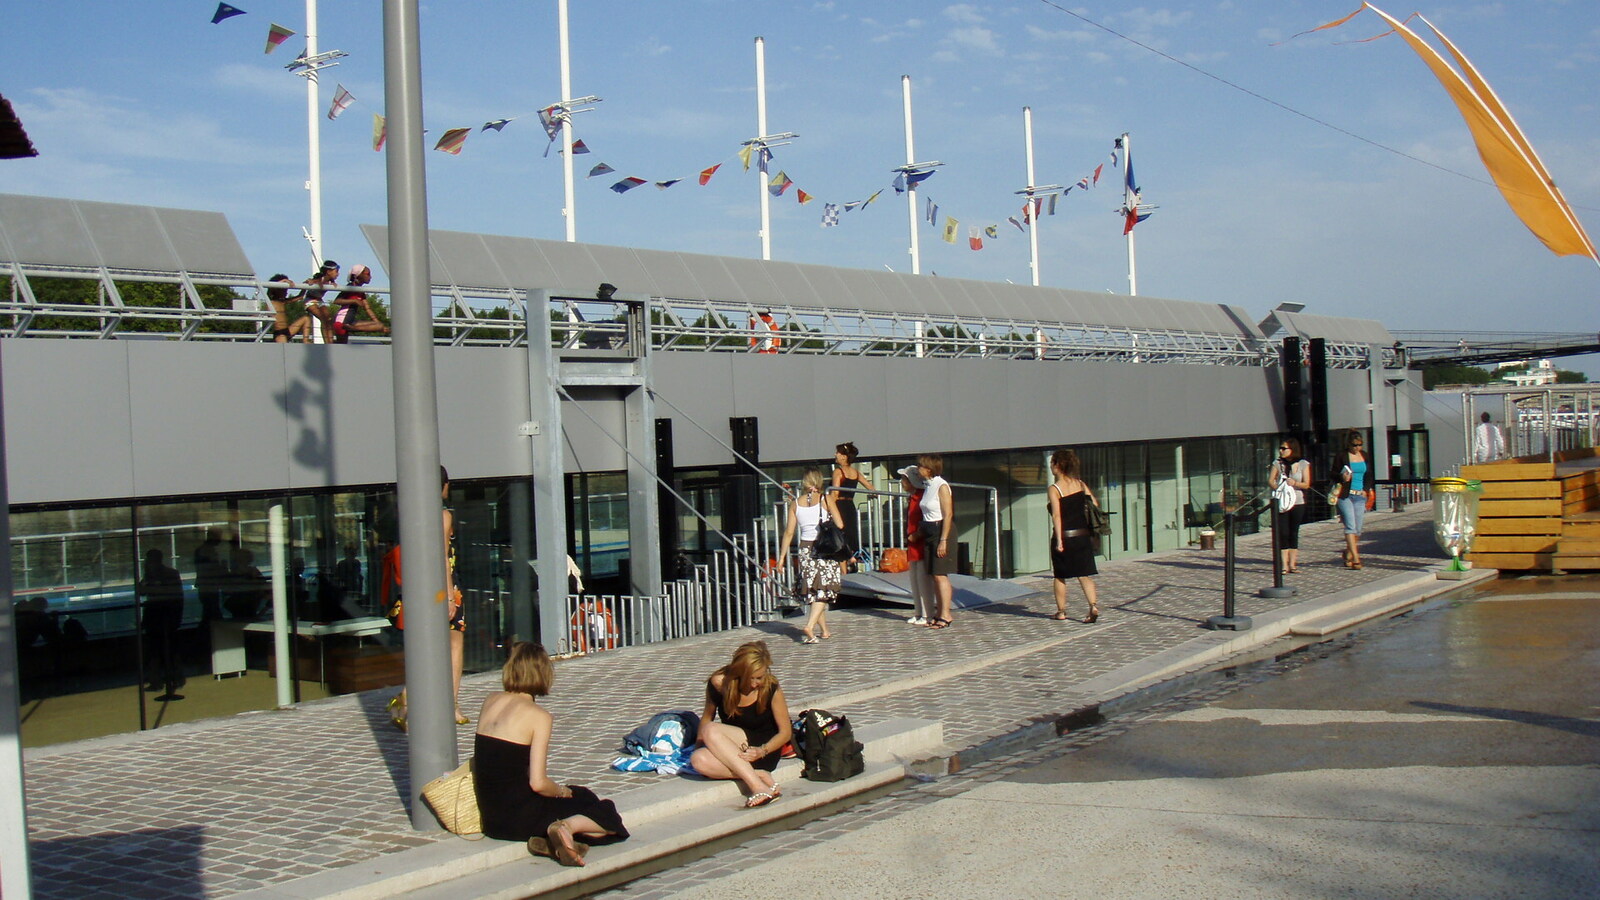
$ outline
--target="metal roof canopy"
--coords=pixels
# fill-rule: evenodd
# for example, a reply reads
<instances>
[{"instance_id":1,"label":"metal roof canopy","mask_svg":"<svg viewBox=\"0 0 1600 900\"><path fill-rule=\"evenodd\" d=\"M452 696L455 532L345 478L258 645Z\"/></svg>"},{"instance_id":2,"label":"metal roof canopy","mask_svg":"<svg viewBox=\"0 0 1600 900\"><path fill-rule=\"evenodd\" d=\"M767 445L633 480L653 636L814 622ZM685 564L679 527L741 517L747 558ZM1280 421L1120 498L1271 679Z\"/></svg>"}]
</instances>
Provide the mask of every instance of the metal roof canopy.
<instances>
[{"instance_id":1,"label":"metal roof canopy","mask_svg":"<svg viewBox=\"0 0 1600 900\"><path fill-rule=\"evenodd\" d=\"M255 281L254 271L225 216L221 213L6 194L0 194L0 262L36 274L48 275L53 271L86 270L230 278L245 282Z\"/></svg>"},{"instance_id":2,"label":"metal roof canopy","mask_svg":"<svg viewBox=\"0 0 1600 900\"><path fill-rule=\"evenodd\" d=\"M678 299L770 307L857 309L869 313L1064 323L1116 329L1177 331L1261 339L1262 333L1237 309L1217 304L1017 285L750 259L433 230L430 235L436 286L444 290L507 292L543 288L571 297L590 297L601 282L613 283L622 292ZM363 232L384 268L389 269L386 225L362 225ZM1378 325L1384 344L1392 341Z\"/></svg>"},{"instance_id":3,"label":"metal roof canopy","mask_svg":"<svg viewBox=\"0 0 1600 900\"><path fill-rule=\"evenodd\" d=\"M1261 322L1260 329L1264 336L1270 339L1291 336L1306 338L1317 338L1344 343L1375 345L1388 348L1396 342L1394 336L1382 323L1372 320L1322 316L1276 309Z\"/></svg>"}]
</instances>

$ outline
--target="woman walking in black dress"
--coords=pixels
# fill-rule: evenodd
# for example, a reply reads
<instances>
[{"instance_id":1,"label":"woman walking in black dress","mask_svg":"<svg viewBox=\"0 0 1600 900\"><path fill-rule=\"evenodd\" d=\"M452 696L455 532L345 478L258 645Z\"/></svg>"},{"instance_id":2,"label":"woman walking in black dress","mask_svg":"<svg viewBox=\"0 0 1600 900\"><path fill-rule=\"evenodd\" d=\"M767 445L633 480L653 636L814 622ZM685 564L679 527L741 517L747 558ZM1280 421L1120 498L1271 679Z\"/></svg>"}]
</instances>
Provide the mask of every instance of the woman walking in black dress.
<instances>
[{"instance_id":1,"label":"woman walking in black dress","mask_svg":"<svg viewBox=\"0 0 1600 900\"><path fill-rule=\"evenodd\" d=\"M859 453L852 441L836 445L835 464L832 472L830 492L834 495L837 508L843 521L842 529L845 535L847 545L853 554L861 549L860 530L854 500L856 490L863 489L872 490L873 486L854 465ZM841 575L848 574L852 560L845 560L840 563Z\"/></svg>"},{"instance_id":2,"label":"woman walking in black dress","mask_svg":"<svg viewBox=\"0 0 1600 900\"><path fill-rule=\"evenodd\" d=\"M553 721L551 713L538 704L535 698L549 694L554 670L543 646L520 641L514 644L502 671L503 691L490 694L483 703L474 745L474 789L485 835L493 839L527 841L530 853L556 858L562 865L581 866L589 845L624 841L629 835L612 801L599 799L591 789L576 785L563 786L550 779L546 772Z\"/></svg>"},{"instance_id":3,"label":"woman walking in black dress","mask_svg":"<svg viewBox=\"0 0 1600 900\"><path fill-rule=\"evenodd\" d=\"M1090 625L1099 619L1096 588L1093 577L1097 572L1093 534L1086 519L1085 505L1098 503L1086 483L1081 480L1079 459L1073 450L1061 449L1052 454L1051 467L1055 480L1047 490L1052 524L1051 555L1054 595L1056 607L1055 620L1066 620L1067 578L1076 578L1088 601L1088 614L1084 621Z\"/></svg>"}]
</instances>

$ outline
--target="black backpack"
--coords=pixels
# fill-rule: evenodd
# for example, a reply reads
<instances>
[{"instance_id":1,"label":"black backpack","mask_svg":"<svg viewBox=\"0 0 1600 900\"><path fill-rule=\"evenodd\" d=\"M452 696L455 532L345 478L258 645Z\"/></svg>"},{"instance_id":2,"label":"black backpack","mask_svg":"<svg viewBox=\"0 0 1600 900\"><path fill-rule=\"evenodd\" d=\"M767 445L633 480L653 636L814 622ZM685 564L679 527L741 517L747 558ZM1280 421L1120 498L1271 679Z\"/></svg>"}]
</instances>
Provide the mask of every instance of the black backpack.
<instances>
[{"instance_id":1,"label":"black backpack","mask_svg":"<svg viewBox=\"0 0 1600 900\"><path fill-rule=\"evenodd\" d=\"M801 713L795 737L804 765L803 778L820 782L835 782L860 774L864 770L863 745L854 739L853 730L847 718L821 710L806 710Z\"/></svg>"}]
</instances>

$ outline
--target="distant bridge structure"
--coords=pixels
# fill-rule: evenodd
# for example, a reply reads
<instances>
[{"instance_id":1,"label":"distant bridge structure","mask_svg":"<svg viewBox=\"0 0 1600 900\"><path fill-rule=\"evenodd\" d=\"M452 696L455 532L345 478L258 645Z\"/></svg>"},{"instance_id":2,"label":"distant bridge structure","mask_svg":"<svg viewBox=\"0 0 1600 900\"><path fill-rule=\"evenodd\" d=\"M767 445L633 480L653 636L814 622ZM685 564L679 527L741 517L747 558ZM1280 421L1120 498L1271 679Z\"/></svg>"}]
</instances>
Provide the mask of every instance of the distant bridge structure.
<instances>
[{"instance_id":1,"label":"distant bridge structure","mask_svg":"<svg viewBox=\"0 0 1600 900\"><path fill-rule=\"evenodd\" d=\"M1499 363L1600 353L1600 332L1558 333L1406 331L1394 330L1395 349L1409 368L1418 369L1448 365L1490 365Z\"/></svg>"}]
</instances>

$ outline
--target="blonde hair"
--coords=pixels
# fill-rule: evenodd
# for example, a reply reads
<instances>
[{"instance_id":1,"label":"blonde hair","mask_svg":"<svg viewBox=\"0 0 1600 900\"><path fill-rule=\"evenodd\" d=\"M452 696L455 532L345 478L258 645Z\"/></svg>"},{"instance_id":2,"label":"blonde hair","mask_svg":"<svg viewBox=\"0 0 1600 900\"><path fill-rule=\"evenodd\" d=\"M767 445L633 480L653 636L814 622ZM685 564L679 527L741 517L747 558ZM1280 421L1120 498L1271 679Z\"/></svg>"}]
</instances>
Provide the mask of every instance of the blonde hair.
<instances>
[{"instance_id":1,"label":"blonde hair","mask_svg":"<svg viewBox=\"0 0 1600 900\"><path fill-rule=\"evenodd\" d=\"M535 698L548 695L553 682L553 665L544 647L540 644L525 642L517 642L512 647L508 658L502 669L502 684L504 691L512 693L524 693Z\"/></svg>"},{"instance_id":2,"label":"blonde hair","mask_svg":"<svg viewBox=\"0 0 1600 900\"><path fill-rule=\"evenodd\" d=\"M764 682L758 691L755 706L757 712L766 712L772 696L778 688L778 682L771 674L772 659L766 643L758 640L743 644L734 653L730 663L718 669L712 676L722 676L721 699L720 707L725 721L737 714L739 696L743 690L743 686L751 674L758 672L765 674Z\"/></svg>"},{"instance_id":3,"label":"blonde hair","mask_svg":"<svg viewBox=\"0 0 1600 900\"><path fill-rule=\"evenodd\" d=\"M824 481L821 473L818 468L813 467L805 469L801 480L803 488L810 491L821 491L823 486Z\"/></svg>"}]
</instances>

